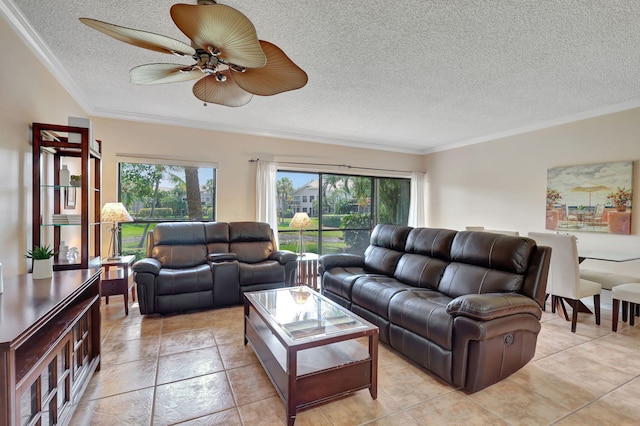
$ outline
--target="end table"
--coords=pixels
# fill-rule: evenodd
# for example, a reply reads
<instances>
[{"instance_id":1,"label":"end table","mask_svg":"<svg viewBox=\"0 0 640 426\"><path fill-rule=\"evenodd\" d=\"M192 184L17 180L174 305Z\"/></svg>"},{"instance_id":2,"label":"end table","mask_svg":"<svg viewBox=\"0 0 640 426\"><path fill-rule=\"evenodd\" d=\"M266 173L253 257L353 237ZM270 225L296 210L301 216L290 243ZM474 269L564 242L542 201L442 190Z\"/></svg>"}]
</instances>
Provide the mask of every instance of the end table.
<instances>
[{"instance_id":1,"label":"end table","mask_svg":"<svg viewBox=\"0 0 640 426\"><path fill-rule=\"evenodd\" d=\"M312 253L304 253L297 256L296 285L305 285L314 289L314 290L318 290L318 254Z\"/></svg>"},{"instance_id":2,"label":"end table","mask_svg":"<svg viewBox=\"0 0 640 426\"><path fill-rule=\"evenodd\" d=\"M129 289L131 289L132 299L134 302L136 300L135 289L135 284L131 278L132 272L131 266L134 262L135 256L132 255L128 256L124 256L114 259L105 259L101 262L104 269L104 273L101 284L100 295L106 297L106 304L109 304L109 296L120 295L124 296L125 315L128 315L128 297Z\"/></svg>"}]
</instances>

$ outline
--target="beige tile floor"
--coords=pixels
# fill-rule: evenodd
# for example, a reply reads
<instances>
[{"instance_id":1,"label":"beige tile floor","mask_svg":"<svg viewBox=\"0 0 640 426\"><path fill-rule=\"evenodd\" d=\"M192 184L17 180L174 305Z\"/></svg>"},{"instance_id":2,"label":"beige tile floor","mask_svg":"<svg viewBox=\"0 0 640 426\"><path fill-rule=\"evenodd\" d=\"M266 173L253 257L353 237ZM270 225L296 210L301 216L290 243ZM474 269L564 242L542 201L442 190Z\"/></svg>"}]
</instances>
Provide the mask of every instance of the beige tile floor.
<instances>
[{"instance_id":1,"label":"beige tile floor","mask_svg":"<svg viewBox=\"0 0 640 426\"><path fill-rule=\"evenodd\" d=\"M603 311L602 326L596 326L592 315L580 314L576 334L570 333L570 324L548 310L544 313L535 359L506 380L470 395L448 386L406 360L385 345L380 345L378 399L373 401L366 390L298 414L296 425L474 425L582 425L639 424L640 410L640 324L633 327L620 323L618 333L611 333L611 293L603 291ZM250 347L243 345L242 306L166 317L142 317L134 302L127 317L120 299L111 298L111 304L102 306L102 365L89 384L72 420L72 425L286 425L284 406Z\"/></svg>"}]
</instances>

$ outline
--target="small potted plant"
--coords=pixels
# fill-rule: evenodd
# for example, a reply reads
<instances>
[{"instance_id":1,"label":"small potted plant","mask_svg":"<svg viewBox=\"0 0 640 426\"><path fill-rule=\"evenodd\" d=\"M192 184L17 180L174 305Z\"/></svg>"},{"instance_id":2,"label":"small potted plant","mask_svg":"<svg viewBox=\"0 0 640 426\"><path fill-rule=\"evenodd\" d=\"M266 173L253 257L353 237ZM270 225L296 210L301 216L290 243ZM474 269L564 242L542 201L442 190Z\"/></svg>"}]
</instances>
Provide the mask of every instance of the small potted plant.
<instances>
[{"instance_id":1,"label":"small potted plant","mask_svg":"<svg viewBox=\"0 0 640 426\"><path fill-rule=\"evenodd\" d=\"M52 276L53 264L53 258L56 253L48 246L36 246L31 250L27 250L25 257L33 260L33 279L38 279L49 278Z\"/></svg>"},{"instance_id":2,"label":"small potted plant","mask_svg":"<svg viewBox=\"0 0 640 426\"><path fill-rule=\"evenodd\" d=\"M81 176L79 175L71 175L70 178L70 184L71 186L80 187L81 185Z\"/></svg>"},{"instance_id":3,"label":"small potted plant","mask_svg":"<svg viewBox=\"0 0 640 426\"><path fill-rule=\"evenodd\" d=\"M552 188L547 187L547 193L546 197L547 207L548 210L552 209L555 204L560 200L562 199L562 197L560 193L556 190Z\"/></svg>"},{"instance_id":4,"label":"small potted plant","mask_svg":"<svg viewBox=\"0 0 640 426\"><path fill-rule=\"evenodd\" d=\"M632 190L627 190L625 186L622 188L618 187L616 192L613 192L607 195L608 201L615 207L616 211L624 212L627 208L632 199Z\"/></svg>"}]
</instances>

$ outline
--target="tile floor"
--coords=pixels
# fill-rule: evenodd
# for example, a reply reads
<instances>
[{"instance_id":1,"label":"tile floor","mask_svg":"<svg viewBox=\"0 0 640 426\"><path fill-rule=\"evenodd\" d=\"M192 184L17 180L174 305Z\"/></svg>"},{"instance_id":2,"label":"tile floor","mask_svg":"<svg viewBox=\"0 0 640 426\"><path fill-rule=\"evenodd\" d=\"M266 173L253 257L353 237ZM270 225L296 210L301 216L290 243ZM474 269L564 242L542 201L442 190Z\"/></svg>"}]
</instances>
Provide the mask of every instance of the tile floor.
<instances>
[{"instance_id":1,"label":"tile floor","mask_svg":"<svg viewBox=\"0 0 640 426\"><path fill-rule=\"evenodd\" d=\"M380 345L378 398L374 402L366 389L346 398L299 413L295 425L437 425L441 424L488 425L574 425L637 424L640 415L640 325L631 327L621 322L618 333L611 333L611 293L603 291L603 311L602 326L596 326L592 315L580 314L576 334L570 333L570 323L547 310L544 314L535 359L506 380L470 395L452 388L407 361L384 344ZM166 317L141 317L136 303L132 304L129 315L125 317L122 302L114 297L109 305L102 305L102 369L94 375L72 419L72 425L286 425L284 406L250 347L243 345L242 306Z\"/></svg>"}]
</instances>

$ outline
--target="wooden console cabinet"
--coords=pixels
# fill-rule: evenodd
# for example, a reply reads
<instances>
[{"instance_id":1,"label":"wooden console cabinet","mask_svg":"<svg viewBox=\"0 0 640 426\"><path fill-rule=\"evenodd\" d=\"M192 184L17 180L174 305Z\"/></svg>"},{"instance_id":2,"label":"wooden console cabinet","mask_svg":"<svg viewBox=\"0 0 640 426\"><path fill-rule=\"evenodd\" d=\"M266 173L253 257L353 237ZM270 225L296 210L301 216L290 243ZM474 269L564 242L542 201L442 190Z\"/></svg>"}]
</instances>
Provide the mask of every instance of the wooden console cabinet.
<instances>
[{"instance_id":1,"label":"wooden console cabinet","mask_svg":"<svg viewBox=\"0 0 640 426\"><path fill-rule=\"evenodd\" d=\"M33 280L31 274L4 278L4 293L0 294L0 425L67 425L79 400L93 374L100 366L100 286L101 268L55 271L50 279Z\"/></svg>"}]
</instances>

